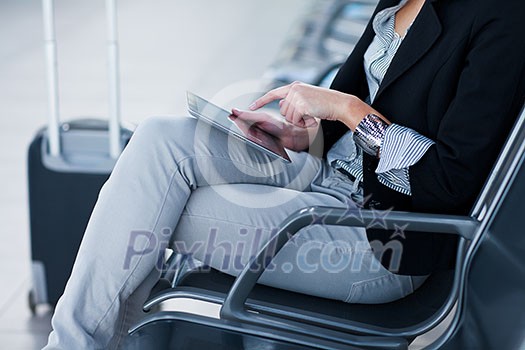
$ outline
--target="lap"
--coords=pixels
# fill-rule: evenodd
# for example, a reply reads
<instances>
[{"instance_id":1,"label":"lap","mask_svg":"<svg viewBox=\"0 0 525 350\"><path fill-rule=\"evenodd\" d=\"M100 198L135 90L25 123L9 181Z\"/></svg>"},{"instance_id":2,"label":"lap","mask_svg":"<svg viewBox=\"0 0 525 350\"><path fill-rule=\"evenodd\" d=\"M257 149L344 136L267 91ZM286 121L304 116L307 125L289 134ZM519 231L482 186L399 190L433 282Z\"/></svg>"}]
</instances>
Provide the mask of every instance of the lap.
<instances>
[{"instance_id":1,"label":"lap","mask_svg":"<svg viewBox=\"0 0 525 350\"><path fill-rule=\"evenodd\" d=\"M219 270L236 276L248 262L278 229L280 225L290 214L299 209L313 205L344 207L350 204L323 192L303 192L261 185L236 184L200 188L193 192L173 236L175 249L182 253L189 252L196 258ZM385 270L373 256L364 229L333 226L310 225L298 233L277 255L269 271L265 272L260 282L272 286L308 294L351 302L382 302L396 299L412 292L409 277L396 276Z\"/></svg>"},{"instance_id":2,"label":"lap","mask_svg":"<svg viewBox=\"0 0 525 350\"><path fill-rule=\"evenodd\" d=\"M174 166L167 166L166 169L178 169L187 180L189 184L195 188L210 185L237 183L248 183L263 184L300 190L308 189L311 183L326 166L323 160L304 152L289 152L292 163L286 163L263 152L249 146L243 142L191 117L154 117L146 120L140 125L128 146L135 155L142 155L145 159L158 158Z\"/></svg>"},{"instance_id":3,"label":"lap","mask_svg":"<svg viewBox=\"0 0 525 350\"><path fill-rule=\"evenodd\" d=\"M144 157L144 164L150 164L158 171L165 168L165 179L171 178L170 172L175 171L177 186L171 186L169 198L173 197L174 205L178 200L184 208L173 235L176 251L191 253L211 266L236 276L246 263L277 230L282 221L293 212L304 207L316 205L344 207L351 204L352 186L333 173L324 161L306 153L291 153L292 163L284 163L254 149L248 149L246 145L218 131L199 124L192 118L153 118L139 127L126 151L134 154L130 161L136 162L138 157ZM275 258L275 268L263 275L260 282L277 287L314 295L353 302L383 302L399 298L411 292L410 281L389 273L373 257L364 229L311 225L299 232L291 243L287 244ZM175 194L187 191L189 185L188 199ZM150 159L158 159L158 164Z\"/></svg>"}]
</instances>

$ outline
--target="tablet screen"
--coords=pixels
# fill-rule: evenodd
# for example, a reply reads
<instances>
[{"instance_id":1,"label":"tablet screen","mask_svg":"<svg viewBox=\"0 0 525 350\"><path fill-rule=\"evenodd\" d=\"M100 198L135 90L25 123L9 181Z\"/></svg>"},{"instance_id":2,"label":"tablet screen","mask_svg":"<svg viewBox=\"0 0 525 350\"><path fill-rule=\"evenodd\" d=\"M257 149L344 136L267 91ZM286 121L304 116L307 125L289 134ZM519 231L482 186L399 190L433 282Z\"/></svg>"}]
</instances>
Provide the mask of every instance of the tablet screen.
<instances>
[{"instance_id":1,"label":"tablet screen","mask_svg":"<svg viewBox=\"0 0 525 350\"><path fill-rule=\"evenodd\" d=\"M187 92L187 98L189 111L192 115L225 132L233 135L239 139L256 148L279 158L290 163L290 159L281 143L275 137L254 125L241 120L238 118L231 120L231 113L190 92Z\"/></svg>"}]
</instances>

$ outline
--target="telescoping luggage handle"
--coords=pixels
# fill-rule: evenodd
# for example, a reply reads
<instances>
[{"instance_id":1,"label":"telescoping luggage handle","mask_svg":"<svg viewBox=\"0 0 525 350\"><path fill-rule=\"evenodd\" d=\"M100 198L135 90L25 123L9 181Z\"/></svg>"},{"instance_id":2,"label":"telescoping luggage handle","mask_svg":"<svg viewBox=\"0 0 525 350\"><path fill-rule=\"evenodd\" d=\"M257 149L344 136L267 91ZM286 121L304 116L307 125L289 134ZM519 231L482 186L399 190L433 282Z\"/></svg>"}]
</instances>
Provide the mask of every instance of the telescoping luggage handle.
<instances>
[{"instance_id":1,"label":"telescoping luggage handle","mask_svg":"<svg viewBox=\"0 0 525 350\"><path fill-rule=\"evenodd\" d=\"M59 157L61 153L60 132L59 95L57 49L56 40L54 14L54 0L43 0L43 16L48 88L49 112L49 124L48 129L49 147L51 156ZM109 97L109 152L112 158L117 159L122 150L121 134L120 129L120 96L119 73L119 58L117 25L116 0L106 0L107 32Z\"/></svg>"}]
</instances>

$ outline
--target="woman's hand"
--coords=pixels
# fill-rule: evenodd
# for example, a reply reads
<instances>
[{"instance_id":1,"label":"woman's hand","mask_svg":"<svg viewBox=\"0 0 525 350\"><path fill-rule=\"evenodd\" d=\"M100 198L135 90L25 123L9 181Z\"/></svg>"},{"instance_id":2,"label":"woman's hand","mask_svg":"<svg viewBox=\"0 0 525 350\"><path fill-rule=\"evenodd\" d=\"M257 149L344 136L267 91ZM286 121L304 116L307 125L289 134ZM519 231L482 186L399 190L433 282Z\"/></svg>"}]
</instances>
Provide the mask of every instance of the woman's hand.
<instances>
[{"instance_id":1,"label":"woman's hand","mask_svg":"<svg viewBox=\"0 0 525 350\"><path fill-rule=\"evenodd\" d=\"M306 128L318 125L318 119L335 120L341 121L348 126L351 130L355 130L356 127L365 116L371 113L376 114L386 121L382 115L370 106L355 96L332 90L298 82L293 83L270 91L260 98L255 101L250 107L252 111L256 110L275 100L280 100L280 112L288 122L298 127Z\"/></svg>"},{"instance_id":2,"label":"woman's hand","mask_svg":"<svg viewBox=\"0 0 525 350\"><path fill-rule=\"evenodd\" d=\"M244 111L233 109L230 117L235 122L236 118L250 125L254 125L279 139L284 147L294 151L301 151L306 150L317 133L317 126L309 127L298 127L288 122L280 116L262 112Z\"/></svg>"}]
</instances>

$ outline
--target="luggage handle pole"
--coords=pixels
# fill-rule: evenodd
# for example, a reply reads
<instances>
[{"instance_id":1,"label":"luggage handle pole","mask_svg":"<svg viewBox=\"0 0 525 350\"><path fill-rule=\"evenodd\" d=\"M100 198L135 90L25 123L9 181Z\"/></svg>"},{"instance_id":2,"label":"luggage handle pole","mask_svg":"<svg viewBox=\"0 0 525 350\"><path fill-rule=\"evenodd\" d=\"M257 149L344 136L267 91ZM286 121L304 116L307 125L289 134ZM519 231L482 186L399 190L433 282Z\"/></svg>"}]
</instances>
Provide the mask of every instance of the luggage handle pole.
<instances>
[{"instance_id":1,"label":"luggage handle pole","mask_svg":"<svg viewBox=\"0 0 525 350\"><path fill-rule=\"evenodd\" d=\"M60 121L59 112L59 100L58 75L56 37L55 32L53 0L43 0L43 14L44 34L46 61L47 81L48 85L49 117L49 122L48 131L50 152L52 156L57 157L60 155L61 150L59 125Z\"/></svg>"},{"instance_id":2,"label":"luggage handle pole","mask_svg":"<svg viewBox=\"0 0 525 350\"><path fill-rule=\"evenodd\" d=\"M122 151L120 128L120 109L119 54L117 20L117 15L116 0L106 0L107 29L108 69L109 109L109 153L112 158L117 159Z\"/></svg>"},{"instance_id":3,"label":"luggage handle pole","mask_svg":"<svg viewBox=\"0 0 525 350\"><path fill-rule=\"evenodd\" d=\"M49 120L48 133L50 153L52 157L59 157L61 153L60 134L59 93L58 68L56 35L54 15L54 0L42 0L43 10L44 37L45 45L47 80L48 85L49 115ZM116 0L106 0L107 28L108 73L109 105L109 151L110 155L113 159L117 159L122 151L120 123L120 95L119 72L119 54L118 41Z\"/></svg>"}]
</instances>

